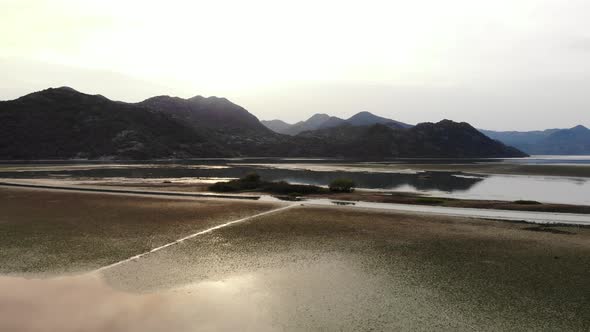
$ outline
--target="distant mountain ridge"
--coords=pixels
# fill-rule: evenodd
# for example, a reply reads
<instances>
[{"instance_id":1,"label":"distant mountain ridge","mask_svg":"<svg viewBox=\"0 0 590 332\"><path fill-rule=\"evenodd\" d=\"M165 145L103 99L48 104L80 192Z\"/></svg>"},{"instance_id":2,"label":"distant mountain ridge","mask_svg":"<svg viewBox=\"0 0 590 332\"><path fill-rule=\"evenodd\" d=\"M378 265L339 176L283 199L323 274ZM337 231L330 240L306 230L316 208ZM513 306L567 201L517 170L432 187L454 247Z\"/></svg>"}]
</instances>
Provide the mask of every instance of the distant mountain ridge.
<instances>
[{"instance_id":1,"label":"distant mountain ridge","mask_svg":"<svg viewBox=\"0 0 590 332\"><path fill-rule=\"evenodd\" d=\"M384 124L377 124L369 126L357 126L347 125L304 132L294 137L297 138L312 138L330 142L330 150L339 152L338 157L345 157L354 156L367 157L377 155L401 157L420 157L443 158L450 156L468 158L481 156L492 157L524 157L528 155L515 148L507 146L502 143L489 138L465 122L459 123L449 120L443 120L437 123L421 123L410 128L396 129Z\"/></svg>"},{"instance_id":2,"label":"distant mountain ridge","mask_svg":"<svg viewBox=\"0 0 590 332\"><path fill-rule=\"evenodd\" d=\"M590 129L579 125L572 128L566 129L549 129L542 131L528 131L524 132L512 131L500 131L480 130L485 134L491 138L515 147L529 154L569 155L590 155Z\"/></svg>"},{"instance_id":3,"label":"distant mountain ridge","mask_svg":"<svg viewBox=\"0 0 590 332\"><path fill-rule=\"evenodd\" d=\"M294 124L289 124L280 120L261 121L261 123L270 129L278 133L293 136L305 131L315 130L344 124L345 120L325 114L318 113L306 120L298 122Z\"/></svg>"},{"instance_id":4,"label":"distant mountain ridge","mask_svg":"<svg viewBox=\"0 0 590 332\"><path fill-rule=\"evenodd\" d=\"M0 101L0 160L25 159L141 159L215 157L339 157L369 159L381 159L405 157L520 157L526 154L491 139L476 130L468 124L446 120L438 123L425 123L410 127L404 127L394 121L363 113L352 118L355 125L328 115L319 115L307 122L308 128L320 128L304 131L294 136L276 133L264 126L253 114L224 98L198 96L186 99L167 96L153 97L138 103L115 102L103 96L84 94L70 88L63 87L43 90L9 101Z\"/></svg>"},{"instance_id":5,"label":"distant mountain ridge","mask_svg":"<svg viewBox=\"0 0 590 332\"><path fill-rule=\"evenodd\" d=\"M362 111L354 115L345 121L354 126L363 126L377 124L383 124L391 127L404 128L408 128L413 126L405 123L390 119L378 116L366 111Z\"/></svg>"},{"instance_id":6,"label":"distant mountain ridge","mask_svg":"<svg viewBox=\"0 0 590 332\"><path fill-rule=\"evenodd\" d=\"M315 114L308 119L291 125L280 120L261 121L261 123L277 133L285 134L294 136L306 131L309 131L346 125L359 126L368 126L378 124L383 124L395 128L409 128L411 125L394 120L378 116L366 111L362 111L345 120L340 118L321 113Z\"/></svg>"}]
</instances>

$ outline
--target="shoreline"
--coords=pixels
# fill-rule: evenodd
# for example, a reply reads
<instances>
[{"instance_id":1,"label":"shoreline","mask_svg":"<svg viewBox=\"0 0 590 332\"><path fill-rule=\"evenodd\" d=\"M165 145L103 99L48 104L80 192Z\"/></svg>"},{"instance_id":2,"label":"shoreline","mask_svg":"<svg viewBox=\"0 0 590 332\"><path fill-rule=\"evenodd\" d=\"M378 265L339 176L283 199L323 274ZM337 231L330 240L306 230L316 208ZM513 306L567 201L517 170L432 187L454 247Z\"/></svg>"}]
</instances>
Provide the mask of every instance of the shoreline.
<instances>
[{"instance_id":1,"label":"shoreline","mask_svg":"<svg viewBox=\"0 0 590 332\"><path fill-rule=\"evenodd\" d=\"M406 213L412 213L447 216L469 217L483 219L493 219L512 221L521 221L536 224L590 225L590 218L589 214L544 212L521 210L506 210L486 208L439 206L401 203L360 201L345 200L344 194L330 194L326 197L316 198L308 196L309 200L294 200L292 204L340 207L347 205L351 208L379 210L388 210ZM67 191L71 192L154 197L173 198L186 198L190 199L207 198L223 200L246 200L260 202L285 203L289 201L275 196L265 195L258 193L250 193L260 196L248 195L211 195L204 193L174 192L151 190L135 190L125 189L121 190L95 187L90 188L77 186L58 186L27 184L14 184L0 183L0 186L33 190L37 189L44 190Z\"/></svg>"},{"instance_id":2,"label":"shoreline","mask_svg":"<svg viewBox=\"0 0 590 332\"><path fill-rule=\"evenodd\" d=\"M81 167L93 165L112 166L126 166L133 167L145 164L163 165L170 164L184 164L189 165L193 162L236 163L246 165L251 161L253 165L266 165L272 168L283 169L287 165L295 162L303 166L316 167L345 167L362 172L371 169L375 172L386 171L405 171L409 169L417 171L431 171L460 172L485 175L518 175L571 177L590 178L590 163L550 163L542 164L521 162L527 158L457 158L453 159L445 158L403 158L392 160L383 160L369 161L329 158L299 158L237 157L235 158L211 158L177 159L120 160L0 160L0 169L8 167L38 167L53 165L57 166L76 165ZM555 156L556 158L563 157L577 157L583 159L590 156ZM433 161L430 164L424 161Z\"/></svg>"},{"instance_id":3,"label":"shoreline","mask_svg":"<svg viewBox=\"0 0 590 332\"><path fill-rule=\"evenodd\" d=\"M425 195L411 192L382 191L357 189L352 193L330 193L314 194L298 196L297 199L288 195L281 195L260 191L237 191L233 193L219 193L208 191L209 186L213 183L204 182L200 183L150 183L134 182L126 183L117 181L97 183L86 180L75 181L72 185L61 185L59 180L29 179L4 179L0 180L0 185L5 184L9 186L23 186L23 187L72 190L112 192L117 193L167 195L172 196L203 197L258 200L261 196L270 195L287 201L311 199L327 199L379 203L408 204L415 205L502 210L539 212L562 213L590 214L590 205L553 203L529 201L512 201L480 199L455 198Z\"/></svg>"},{"instance_id":4,"label":"shoreline","mask_svg":"<svg viewBox=\"0 0 590 332\"><path fill-rule=\"evenodd\" d=\"M352 193L332 193L321 195L311 195L306 197L313 198L325 198L336 199L344 201L359 201L381 203L408 204L413 205L434 206L460 208L468 208L500 210L540 212L561 213L590 214L590 206L570 204L546 203L531 201L512 201L490 200L464 199L422 195L413 193L395 192L377 192L357 190Z\"/></svg>"}]
</instances>

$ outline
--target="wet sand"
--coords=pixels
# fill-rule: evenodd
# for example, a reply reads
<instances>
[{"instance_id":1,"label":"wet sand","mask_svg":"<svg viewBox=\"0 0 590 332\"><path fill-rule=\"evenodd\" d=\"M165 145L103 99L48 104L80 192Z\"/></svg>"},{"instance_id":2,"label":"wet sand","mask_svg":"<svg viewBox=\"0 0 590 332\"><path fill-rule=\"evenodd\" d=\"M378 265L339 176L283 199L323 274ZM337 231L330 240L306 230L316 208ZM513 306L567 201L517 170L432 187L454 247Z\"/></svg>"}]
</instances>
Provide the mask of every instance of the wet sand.
<instances>
[{"instance_id":1,"label":"wet sand","mask_svg":"<svg viewBox=\"0 0 590 332\"><path fill-rule=\"evenodd\" d=\"M45 279L24 279L15 274L0 278L0 330L33 331L41 329L67 331L179 331L374 330L554 330L587 331L590 327L590 269L590 228L570 226L546 226L465 218L383 212L337 207L295 207L285 211L252 219L213 231L96 274ZM11 230L21 224L40 225L38 208L27 209L35 202L62 202L58 209L42 207L43 213L51 212L54 216L46 225L63 225L61 218L76 213L63 210L76 205L76 211L87 210L99 215L118 209L134 211L118 215L114 224L140 224L136 216L150 220L152 214L159 213L157 232L177 232L176 216L185 214L186 218L198 211L216 211L218 220L244 213L236 201L156 199L153 203L145 198L89 194L0 190L2 207L16 206L11 214L20 221L6 224L4 216L0 227ZM50 248L64 233L47 239L45 243ZM76 252L78 247L70 245L59 249Z\"/></svg>"},{"instance_id":2,"label":"wet sand","mask_svg":"<svg viewBox=\"0 0 590 332\"><path fill-rule=\"evenodd\" d=\"M54 274L94 269L143 252L203 229L272 209L279 205L269 203L196 199L164 198L26 189L0 188L0 263L0 273L31 273Z\"/></svg>"},{"instance_id":3,"label":"wet sand","mask_svg":"<svg viewBox=\"0 0 590 332\"><path fill-rule=\"evenodd\" d=\"M296 330L364 330L370 327L376 330L452 329L471 330L539 330L550 329L583 330L588 327L590 286L586 281L590 272L590 229L573 227L543 227L526 224L443 217L347 210L336 208L305 208L294 209L275 215L262 217L203 236L129 264L104 272L104 278L112 287L126 291L146 294L214 282L233 288L235 283L246 282L241 296L251 299L249 303L267 314L266 320L259 322L261 328ZM143 275L140 279L132 277L135 272Z\"/></svg>"},{"instance_id":4,"label":"wet sand","mask_svg":"<svg viewBox=\"0 0 590 332\"><path fill-rule=\"evenodd\" d=\"M226 287L224 283L208 282L188 287L148 294L135 294L114 289L106 284L99 276L92 275L62 277L53 279L26 279L14 277L0 277L0 330L34 332L44 331L77 332L128 332L195 331L273 331L268 325L257 323L266 318L257 308L249 305L250 298L243 297L244 289L248 287L248 280L236 280L234 287Z\"/></svg>"}]
</instances>

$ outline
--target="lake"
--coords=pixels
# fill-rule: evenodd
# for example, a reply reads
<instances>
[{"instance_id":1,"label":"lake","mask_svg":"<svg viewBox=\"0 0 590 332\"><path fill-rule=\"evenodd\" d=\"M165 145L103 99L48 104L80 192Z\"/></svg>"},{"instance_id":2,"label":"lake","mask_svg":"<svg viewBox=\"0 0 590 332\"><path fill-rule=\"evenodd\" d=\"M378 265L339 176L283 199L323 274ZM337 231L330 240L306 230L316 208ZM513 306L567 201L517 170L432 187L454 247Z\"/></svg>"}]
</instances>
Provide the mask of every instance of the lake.
<instances>
[{"instance_id":1,"label":"lake","mask_svg":"<svg viewBox=\"0 0 590 332\"><path fill-rule=\"evenodd\" d=\"M495 169L503 170L506 165L550 165L560 167L590 168L590 156L534 156L529 158L515 159L472 159L468 160L454 159L407 159L372 163L347 160L319 159L201 159L177 161L121 162L107 162L101 163L80 161L12 163L0 163L0 177L6 179L55 179L109 181L159 182L170 181L174 183L209 182L240 177L252 172L259 173L264 180L326 186L335 178L348 178L354 180L359 188L369 190L407 192L454 198L513 201L522 199L553 203L578 204L590 205L590 178L585 177L512 174L491 174ZM441 164L445 170L432 170Z\"/></svg>"}]
</instances>

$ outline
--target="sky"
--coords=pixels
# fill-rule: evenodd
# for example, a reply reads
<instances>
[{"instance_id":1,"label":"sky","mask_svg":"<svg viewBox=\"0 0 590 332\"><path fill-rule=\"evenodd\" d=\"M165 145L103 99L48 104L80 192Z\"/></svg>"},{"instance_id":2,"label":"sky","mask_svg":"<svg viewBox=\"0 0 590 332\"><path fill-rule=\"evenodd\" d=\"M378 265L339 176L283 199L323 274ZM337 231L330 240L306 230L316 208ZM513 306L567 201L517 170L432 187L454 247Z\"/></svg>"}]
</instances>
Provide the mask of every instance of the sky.
<instances>
[{"instance_id":1,"label":"sky","mask_svg":"<svg viewBox=\"0 0 590 332\"><path fill-rule=\"evenodd\" d=\"M433 122L445 119L468 122L479 128L502 130L525 130L572 127L578 124L590 126L590 0L504 0L484 1L472 0L354 1L304 0L292 1L268 0L161 1L139 0L0 0L0 100L7 100L48 87L69 86L86 93L100 94L115 100L134 102L156 95L193 96L223 96L244 107L261 119L280 119L290 122L302 120L318 112L346 118L360 111L367 111L408 123Z\"/></svg>"}]
</instances>

